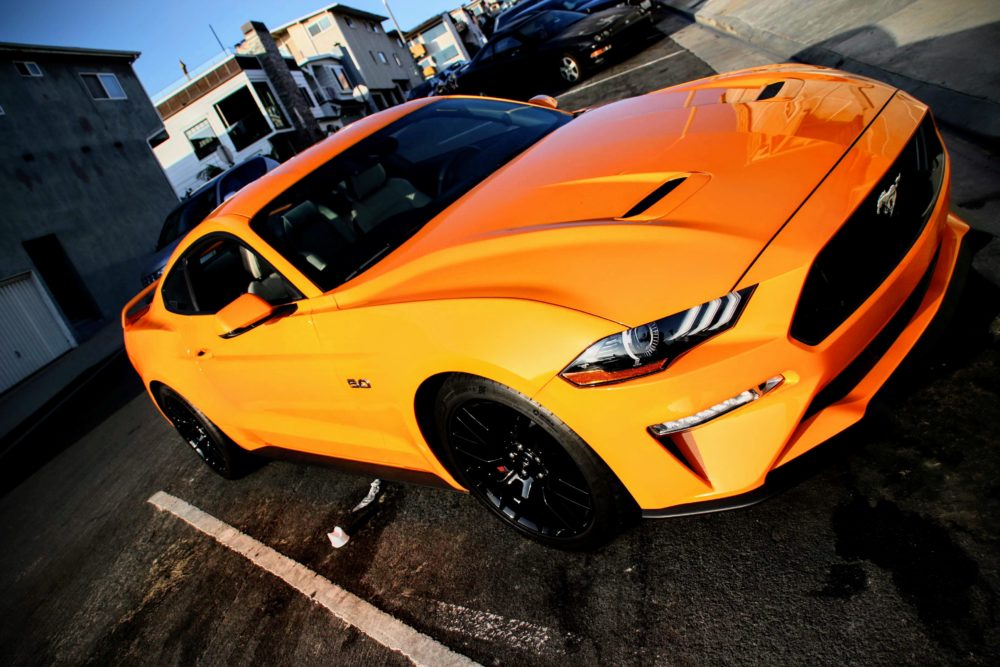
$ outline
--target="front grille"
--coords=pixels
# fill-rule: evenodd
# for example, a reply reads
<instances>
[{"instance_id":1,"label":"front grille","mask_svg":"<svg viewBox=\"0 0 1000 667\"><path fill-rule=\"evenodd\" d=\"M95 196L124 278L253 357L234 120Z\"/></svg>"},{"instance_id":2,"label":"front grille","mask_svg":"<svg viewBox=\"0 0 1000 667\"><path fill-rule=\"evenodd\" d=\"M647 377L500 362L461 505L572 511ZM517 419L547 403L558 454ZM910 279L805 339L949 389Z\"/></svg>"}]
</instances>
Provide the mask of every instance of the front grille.
<instances>
[{"instance_id":1,"label":"front grille","mask_svg":"<svg viewBox=\"0 0 1000 667\"><path fill-rule=\"evenodd\" d=\"M815 345L821 342L851 315L883 282L905 256L923 230L935 206L942 185L944 169L944 151L929 112L895 162L840 229L818 255L806 279L790 330L792 337L808 345Z\"/></svg>"},{"instance_id":2,"label":"front grille","mask_svg":"<svg viewBox=\"0 0 1000 667\"><path fill-rule=\"evenodd\" d=\"M890 321L850 364L817 393L803 416L803 421L846 397L868 374L883 357L896 341L913 319L928 290L940 253L937 253L914 290Z\"/></svg>"}]
</instances>

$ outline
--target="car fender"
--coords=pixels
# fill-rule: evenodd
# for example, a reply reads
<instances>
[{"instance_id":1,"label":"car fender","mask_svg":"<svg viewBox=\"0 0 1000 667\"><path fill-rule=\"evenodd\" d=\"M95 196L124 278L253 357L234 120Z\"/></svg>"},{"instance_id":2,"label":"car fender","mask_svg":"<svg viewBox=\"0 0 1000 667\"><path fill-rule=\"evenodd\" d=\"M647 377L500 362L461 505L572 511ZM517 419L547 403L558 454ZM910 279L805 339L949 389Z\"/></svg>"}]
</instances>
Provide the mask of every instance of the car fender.
<instances>
[{"instance_id":1,"label":"car fender","mask_svg":"<svg viewBox=\"0 0 1000 667\"><path fill-rule=\"evenodd\" d=\"M363 390L356 392L360 404L355 419L369 423L376 420L390 450L416 446L428 462L428 469L440 475L444 470L426 439L418 418L416 398L425 381L447 374L462 373L491 379L532 398L582 351L595 341L622 329L622 325L579 311L537 301L495 298L471 298L421 301L345 309L316 309L312 315L324 348L336 352L338 366L347 380L365 381Z\"/></svg>"}]
</instances>

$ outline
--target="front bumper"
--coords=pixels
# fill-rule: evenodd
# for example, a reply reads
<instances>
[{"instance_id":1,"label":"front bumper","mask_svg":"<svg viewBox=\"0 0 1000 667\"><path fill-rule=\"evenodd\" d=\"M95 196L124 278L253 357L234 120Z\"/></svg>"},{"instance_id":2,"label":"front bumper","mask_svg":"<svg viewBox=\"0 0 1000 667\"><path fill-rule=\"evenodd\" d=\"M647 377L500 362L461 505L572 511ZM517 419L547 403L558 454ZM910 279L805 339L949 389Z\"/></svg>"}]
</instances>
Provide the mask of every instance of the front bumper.
<instances>
[{"instance_id":1,"label":"front bumper","mask_svg":"<svg viewBox=\"0 0 1000 667\"><path fill-rule=\"evenodd\" d=\"M656 34L654 21L651 10L644 10L632 16L628 24L616 27L615 31L605 39L599 42L595 42L585 53L581 53L581 58L591 66L599 66L616 59L626 57L642 47L645 42Z\"/></svg>"},{"instance_id":2,"label":"front bumper","mask_svg":"<svg viewBox=\"0 0 1000 667\"><path fill-rule=\"evenodd\" d=\"M907 99L887 109L868 131L869 142L858 142L734 288L758 285L737 326L678 358L665 372L617 385L580 389L556 377L534 396L574 429L614 471L647 516L668 516L746 505L755 499L744 495L762 488L769 474L861 419L870 400L918 341L939 311L955 275L966 225L948 212L950 169L947 165L941 191L928 223L903 259L872 295L824 341L811 347L790 337L789 326L813 256L872 187L860 187L858 173L868 186L886 171L873 169L872 147L877 146L887 164L896 156L910 134L899 131L918 103ZM662 442L647 433L648 426L695 413L778 375L784 376L784 384L760 399Z\"/></svg>"}]
</instances>

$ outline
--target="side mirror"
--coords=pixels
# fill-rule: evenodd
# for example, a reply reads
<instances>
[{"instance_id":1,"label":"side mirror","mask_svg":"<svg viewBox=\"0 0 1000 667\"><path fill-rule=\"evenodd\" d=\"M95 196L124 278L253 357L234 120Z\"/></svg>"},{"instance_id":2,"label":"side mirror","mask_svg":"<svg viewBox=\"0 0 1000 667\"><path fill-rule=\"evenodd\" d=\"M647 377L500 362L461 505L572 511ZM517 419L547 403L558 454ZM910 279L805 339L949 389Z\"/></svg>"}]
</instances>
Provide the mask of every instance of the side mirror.
<instances>
[{"instance_id":1,"label":"side mirror","mask_svg":"<svg viewBox=\"0 0 1000 667\"><path fill-rule=\"evenodd\" d=\"M245 293L216 313L217 331L222 338L232 338L248 331L272 318L275 314L275 308L259 296L249 293Z\"/></svg>"},{"instance_id":2,"label":"side mirror","mask_svg":"<svg viewBox=\"0 0 1000 667\"><path fill-rule=\"evenodd\" d=\"M558 102L554 97L547 95L536 95L528 100L528 103L552 109L558 109Z\"/></svg>"}]
</instances>

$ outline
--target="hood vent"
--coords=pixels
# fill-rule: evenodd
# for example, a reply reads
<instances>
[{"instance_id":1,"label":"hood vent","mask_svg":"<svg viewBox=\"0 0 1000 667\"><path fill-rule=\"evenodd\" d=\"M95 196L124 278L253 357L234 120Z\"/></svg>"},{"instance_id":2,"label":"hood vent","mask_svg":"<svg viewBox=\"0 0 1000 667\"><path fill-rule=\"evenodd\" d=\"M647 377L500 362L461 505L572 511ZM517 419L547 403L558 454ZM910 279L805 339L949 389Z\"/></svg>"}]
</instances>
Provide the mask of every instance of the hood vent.
<instances>
[{"instance_id":1,"label":"hood vent","mask_svg":"<svg viewBox=\"0 0 1000 667\"><path fill-rule=\"evenodd\" d=\"M667 181L658 187L634 206L621 217L624 218L629 218L640 215L669 194L686 180L686 176Z\"/></svg>"},{"instance_id":2,"label":"hood vent","mask_svg":"<svg viewBox=\"0 0 1000 667\"><path fill-rule=\"evenodd\" d=\"M784 85L785 81L777 81L769 84L765 86L757 97L755 101L762 101L776 97Z\"/></svg>"}]
</instances>

